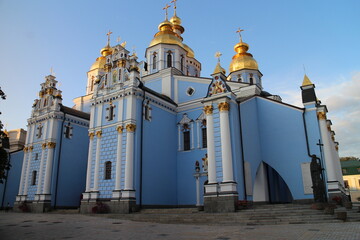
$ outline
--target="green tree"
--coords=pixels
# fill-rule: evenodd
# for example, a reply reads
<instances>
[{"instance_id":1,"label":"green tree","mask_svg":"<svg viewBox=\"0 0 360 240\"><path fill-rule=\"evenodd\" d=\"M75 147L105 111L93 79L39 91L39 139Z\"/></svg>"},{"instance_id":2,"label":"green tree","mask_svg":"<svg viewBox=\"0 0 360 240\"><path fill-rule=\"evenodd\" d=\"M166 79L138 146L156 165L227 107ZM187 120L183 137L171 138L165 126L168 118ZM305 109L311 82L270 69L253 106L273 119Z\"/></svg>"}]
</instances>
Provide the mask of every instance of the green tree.
<instances>
[{"instance_id":1,"label":"green tree","mask_svg":"<svg viewBox=\"0 0 360 240\"><path fill-rule=\"evenodd\" d=\"M7 134L1 129L3 129L3 125L0 119L0 183L3 183L3 180L6 179L7 175L6 175L11 166L9 160L8 153L5 149L5 148L9 148L9 140ZM1 86L0 88L0 98L4 100L6 99L6 96L5 93L1 90ZM1 115L1 111L0 113Z\"/></svg>"},{"instance_id":2,"label":"green tree","mask_svg":"<svg viewBox=\"0 0 360 240\"><path fill-rule=\"evenodd\" d=\"M347 156L349 157L340 157L340 161L346 161L353 160L360 161L360 158L352 156Z\"/></svg>"}]
</instances>

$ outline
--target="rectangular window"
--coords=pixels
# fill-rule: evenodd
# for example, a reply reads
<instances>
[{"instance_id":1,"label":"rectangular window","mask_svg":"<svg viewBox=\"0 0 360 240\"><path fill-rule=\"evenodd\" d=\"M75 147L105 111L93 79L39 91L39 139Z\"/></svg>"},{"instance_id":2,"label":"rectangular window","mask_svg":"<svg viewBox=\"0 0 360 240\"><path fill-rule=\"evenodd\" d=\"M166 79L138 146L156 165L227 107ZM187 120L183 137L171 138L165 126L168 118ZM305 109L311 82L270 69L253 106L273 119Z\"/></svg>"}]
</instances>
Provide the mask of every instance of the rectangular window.
<instances>
[{"instance_id":1,"label":"rectangular window","mask_svg":"<svg viewBox=\"0 0 360 240\"><path fill-rule=\"evenodd\" d=\"M65 130L64 134L66 138L70 139L72 136L72 130L71 132L72 128L70 125L69 123L69 125L65 125Z\"/></svg>"},{"instance_id":2,"label":"rectangular window","mask_svg":"<svg viewBox=\"0 0 360 240\"><path fill-rule=\"evenodd\" d=\"M202 128L202 148L207 148L207 133L206 128Z\"/></svg>"},{"instance_id":3,"label":"rectangular window","mask_svg":"<svg viewBox=\"0 0 360 240\"><path fill-rule=\"evenodd\" d=\"M38 153L35 153L35 157L34 160L38 160Z\"/></svg>"},{"instance_id":4,"label":"rectangular window","mask_svg":"<svg viewBox=\"0 0 360 240\"><path fill-rule=\"evenodd\" d=\"M184 132L183 133L183 137L184 147L184 151L190 150L190 131L186 131Z\"/></svg>"},{"instance_id":5,"label":"rectangular window","mask_svg":"<svg viewBox=\"0 0 360 240\"><path fill-rule=\"evenodd\" d=\"M105 163L105 180L107 180L111 179L112 167L112 162L108 161Z\"/></svg>"},{"instance_id":6,"label":"rectangular window","mask_svg":"<svg viewBox=\"0 0 360 240\"><path fill-rule=\"evenodd\" d=\"M32 185L36 185L36 183L37 171L33 171L32 174L31 186Z\"/></svg>"}]
</instances>

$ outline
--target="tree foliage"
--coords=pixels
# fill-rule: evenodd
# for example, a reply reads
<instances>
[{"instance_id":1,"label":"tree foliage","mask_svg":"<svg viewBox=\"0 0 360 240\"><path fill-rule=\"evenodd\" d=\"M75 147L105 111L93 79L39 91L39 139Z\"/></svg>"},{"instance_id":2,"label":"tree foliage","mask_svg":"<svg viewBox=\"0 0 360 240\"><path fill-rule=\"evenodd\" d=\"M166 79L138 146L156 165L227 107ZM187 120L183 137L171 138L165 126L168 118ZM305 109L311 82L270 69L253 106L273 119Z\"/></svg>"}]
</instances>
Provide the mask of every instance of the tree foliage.
<instances>
[{"instance_id":1,"label":"tree foliage","mask_svg":"<svg viewBox=\"0 0 360 240\"><path fill-rule=\"evenodd\" d=\"M346 161L353 160L360 161L360 158L352 156L347 156L349 157L340 157L340 161Z\"/></svg>"},{"instance_id":2,"label":"tree foliage","mask_svg":"<svg viewBox=\"0 0 360 240\"><path fill-rule=\"evenodd\" d=\"M8 145L9 140L7 134L1 129L3 129L3 125L1 121L0 122L0 183L3 183L3 180L6 179L7 175L6 175L11 166L9 160L8 153L3 146ZM5 94L1 89L1 86L0 88L0 98L4 100L6 99L6 95ZM1 115L1 111L0 113Z\"/></svg>"}]
</instances>

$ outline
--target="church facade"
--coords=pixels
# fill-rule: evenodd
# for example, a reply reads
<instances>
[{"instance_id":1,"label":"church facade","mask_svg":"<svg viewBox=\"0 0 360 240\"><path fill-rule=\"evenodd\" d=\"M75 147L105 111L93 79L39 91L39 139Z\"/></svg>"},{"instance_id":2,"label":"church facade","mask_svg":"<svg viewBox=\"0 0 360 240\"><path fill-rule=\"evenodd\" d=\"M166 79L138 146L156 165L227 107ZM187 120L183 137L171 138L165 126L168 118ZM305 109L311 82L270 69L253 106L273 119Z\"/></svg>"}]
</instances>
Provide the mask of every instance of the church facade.
<instances>
[{"instance_id":1,"label":"church facade","mask_svg":"<svg viewBox=\"0 0 360 240\"><path fill-rule=\"evenodd\" d=\"M201 64L195 57L194 51L184 43L183 35L184 29L174 7L174 16L162 22L146 50L144 61L139 61L137 56L126 49L126 44L110 45L110 31L107 45L103 49L88 73L87 90L86 95L75 99L75 106L71 109L61 105L61 92L55 88L56 82L53 76L48 76L42 87L43 94L34 104L34 110L29 122L21 181L16 203L29 202L37 212L54 205L54 201L63 201L63 206L75 206L82 192L81 213L92 212L100 202L107 205L111 212L129 213L143 207L203 206L206 212L223 212L234 211L239 200L276 203L312 201L314 197L310 166L311 161L314 156L324 170L318 174L325 185L324 193L328 199L344 193L340 163L331 123L326 116L327 109L316 97L314 84L305 75L301 89L304 107L300 108L283 102L280 97L264 91L262 85L262 76L256 61L248 51L250 46L241 39L234 47L235 52L227 74L220 62L220 57L210 78L201 77ZM74 134L70 140L66 136L71 130ZM73 168L77 164L73 174L66 172ZM34 181L34 171L40 176ZM40 160L35 159L34 153L38 155ZM69 194L69 188L74 188Z\"/></svg>"}]
</instances>

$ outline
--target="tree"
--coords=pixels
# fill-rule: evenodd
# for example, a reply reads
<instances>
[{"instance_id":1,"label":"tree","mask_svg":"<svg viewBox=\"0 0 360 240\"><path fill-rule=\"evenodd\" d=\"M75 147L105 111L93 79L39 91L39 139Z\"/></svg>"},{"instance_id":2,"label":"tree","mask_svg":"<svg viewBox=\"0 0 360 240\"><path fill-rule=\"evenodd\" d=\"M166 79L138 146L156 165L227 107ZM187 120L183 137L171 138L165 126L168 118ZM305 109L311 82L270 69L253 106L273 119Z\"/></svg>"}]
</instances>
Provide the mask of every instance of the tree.
<instances>
[{"instance_id":1,"label":"tree","mask_svg":"<svg viewBox=\"0 0 360 240\"><path fill-rule=\"evenodd\" d=\"M5 149L5 148L9 148L9 140L7 134L1 129L3 129L3 125L0 119L0 183L3 183L3 180L6 179L7 175L6 175L11 166L9 160L8 153ZM6 99L6 96L5 93L1 90L1 86L0 88L0 98L4 100ZM1 115L1 111L0 113Z\"/></svg>"},{"instance_id":2,"label":"tree","mask_svg":"<svg viewBox=\"0 0 360 240\"><path fill-rule=\"evenodd\" d=\"M347 156L349 157L340 157L340 161L348 161L353 160L360 161L360 158L352 156Z\"/></svg>"}]
</instances>

